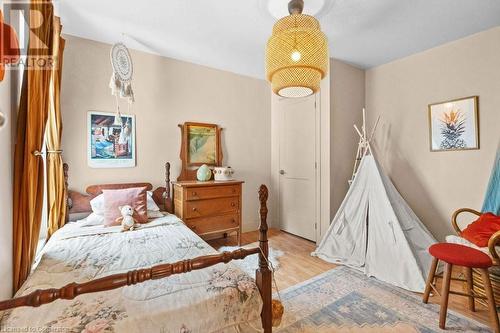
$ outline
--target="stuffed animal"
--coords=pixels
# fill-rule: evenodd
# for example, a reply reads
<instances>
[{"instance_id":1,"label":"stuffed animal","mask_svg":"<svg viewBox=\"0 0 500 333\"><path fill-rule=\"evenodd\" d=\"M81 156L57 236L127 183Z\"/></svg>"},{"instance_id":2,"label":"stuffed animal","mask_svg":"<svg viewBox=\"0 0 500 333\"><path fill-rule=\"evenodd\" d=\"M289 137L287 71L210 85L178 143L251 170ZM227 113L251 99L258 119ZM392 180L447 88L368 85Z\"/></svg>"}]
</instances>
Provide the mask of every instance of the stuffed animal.
<instances>
[{"instance_id":1,"label":"stuffed animal","mask_svg":"<svg viewBox=\"0 0 500 333\"><path fill-rule=\"evenodd\" d=\"M124 206L120 206L119 209L120 211L122 216L116 219L117 222L121 223L122 229L122 231L133 231L135 227L136 220L133 217L134 210L130 205L126 205Z\"/></svg>"}]
</instances>

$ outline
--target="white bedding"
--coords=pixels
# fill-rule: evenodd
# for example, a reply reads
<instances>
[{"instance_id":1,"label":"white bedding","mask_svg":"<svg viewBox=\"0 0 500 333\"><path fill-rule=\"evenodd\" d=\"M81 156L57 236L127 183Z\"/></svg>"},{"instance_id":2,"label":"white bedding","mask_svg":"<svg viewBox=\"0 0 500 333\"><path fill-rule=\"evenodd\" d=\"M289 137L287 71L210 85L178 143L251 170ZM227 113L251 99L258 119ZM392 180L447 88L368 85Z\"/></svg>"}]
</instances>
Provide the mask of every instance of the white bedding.
<instances>
[{"instance_id":1,"label":"white bedding","mask_svg":"<svg viewBox=\"0 0 500 333\"><path fill-rule=\"evenodd\" d=\"M210 268L104 292L82 295L71 301L61 300L36 308L22 307L6 313L0 325L0 331L6 331L81 332L89 333L106 332L234 332L248 322L258 323L262 305L261 297L252 278L232 264L219 264ZM133 231L121 232L121 227L83 226L78 223L70 223L55 233L40 254L38 265L16 296L29 293L37 289L60 287L70 282L84 282L97 278L134 269L148 267L161 263L168 263L217 252L195 234L172 214L148 223Z\"/></svg>"}]
</instances>

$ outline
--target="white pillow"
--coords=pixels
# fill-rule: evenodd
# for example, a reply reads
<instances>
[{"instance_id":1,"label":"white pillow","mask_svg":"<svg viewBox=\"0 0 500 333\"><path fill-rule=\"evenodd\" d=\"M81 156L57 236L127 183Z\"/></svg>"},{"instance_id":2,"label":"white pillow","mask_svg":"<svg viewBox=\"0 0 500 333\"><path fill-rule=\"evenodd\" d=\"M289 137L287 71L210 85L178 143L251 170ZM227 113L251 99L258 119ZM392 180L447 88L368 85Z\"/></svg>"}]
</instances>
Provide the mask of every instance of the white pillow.
<instances>
[{"instance_id":1,"label":"white pillow","mask_svg":"<svg viewBox=\"0 0 500 333\"><path fill-rule=\"evenodd\" d=\"M101 215L104 215L104 198L103 194L101 194L91 200L90 203L93 213Z\"/></svg>"},{"instance_id":2,"label":"white pillow","mask_svg":"<svg viewBox=\"0 0 500 333\"><path fill-rule=\"evenodd\" d=\"M100 215L95 213L92 213L86 218L80 221L79 220L79 225L84 227L87 226L91 226L102 225L104 222L104 215Z\"/></svg>"},{"instance_id":3,"label":"white pillow","mask_svg":"<svg viewBox=\"0 0 500 333\"><path fill-rule=\"evenodd\" d=\"M90 203L93 212L100 215L104 215L104 198L103 194L101 194L91 200ZM158 207L153 199L152 194L154 194L150 191L148 191L147 194L147 210L150 211L159 212L160 208Z\"/></svg>"},{"instance_id":4,"label":"white pillow","mask_svg":"<svg viewBox=\"0 0 500 333\"><path fill-rule=\"evenodd\" d=\"M478 246L462 237L455 235L446 235L445 239L447 243L451 243L458 244L474 248L489 255L490 255L490 252L488 247L478 247ZM495 246L497 253L500 253L500 246Z\"/></svg>"},{"instance_id":5,"label":"white pillow","mask_svg":"<svg viewBox=\"0 0 500 333\"><path fill-rule=\"evenodd\" d=\"M84 219L77 221L78 225L82 227L88 227L92 226L103 225L104 223L104 215L100 215L95 213L91 213L89 216ZM158 211L147 211L148 220L149 219L153 219L160 218L164 216L164 214Z\"/></svg>"},{"instance_id":6,"label":"white pillow","mask_svg":"<svg viewBox=\"0 0 500 333\"><path fill-rule=\"evenodd\" d=\"M160 208L158 207L153 199L152 194L153 196L153 192L149 191L147 193L147 210L150 211L156 211L156 212L160 211Z\"/></svg>"}]
</instances>

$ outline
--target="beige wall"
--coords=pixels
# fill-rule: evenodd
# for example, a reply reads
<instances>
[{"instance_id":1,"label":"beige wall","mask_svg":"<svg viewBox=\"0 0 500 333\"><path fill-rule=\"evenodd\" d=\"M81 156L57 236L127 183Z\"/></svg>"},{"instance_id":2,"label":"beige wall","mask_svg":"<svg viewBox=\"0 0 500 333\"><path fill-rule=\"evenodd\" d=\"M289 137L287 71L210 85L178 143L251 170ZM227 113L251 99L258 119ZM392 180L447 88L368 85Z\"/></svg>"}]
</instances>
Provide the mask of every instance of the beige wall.
<instances>
[{"instance_id":1,"label":"beige wall","mask_svg":"<svg viewBox=\"0 0 500 333\"><path fill-rule=\"evenodd\" d=\"M354 132L353 124L358 124L358 128L362 121L362 109L365 104L365 71L335 59L331 59L330 64L330 107L331 111L330 118L331 130L330 155L331 163L330 176L331 180L330 195L330 203L331 220L337 211L347 192L348 188L348 181L351 177L359 136Z\"/></svg>"},{"instance_id":2,"label":"beige wall","mask_svg":"<svg viewBox=\"0 0 500 333\"><path fill-rule=\"evenodd\" d=\"M11 111L11 72L7 71L3 82L0 82L0 110L7 118L7 123L0 131L0 155L2 159L0 170L0 230L0 292L0 299L10 298L12 291L12 158L12 145L13 121Z\"/></svg>"},{"instance_id":3,"label":"beige wall","mask_svg":"<svg viewBox=\"0 0 500 333\"><path fill-rule=\"evenodd\" d=\"M176 178L180 170L180 131L177 125L186 121L216 123L223 127L224 164L232 166L236 171L236 177L245 181L243 196L243 230L257 229L259 220L257 190L261 183L269 184L270 156L270 120L271 98L268 84L264 81L137 51L131 51L134 64L134 79L133 84L136 100L132 110L136 117L137 164L136 168L114 169L93 169L87 166L86 143L86 115L88 110L112 111L116 108L108 87L111 71L109 56L110 45L66 35L67 40L64 63L62 98L64 133L63 142L64 160L70 164L69 182L71 188L83 191L87 185L98 183L142 181L152 182L156 186L163 185L164 173L163 166L166 160L172 163L172 177ZM122 101L122 113L127 105Z\"/></svg>"},{"instance_id":4,"label":"beige wall","mask_svg":"<svg viewBox=\"0 0 500 333\"><path fill-rule=\"evenodd\" d=\"M500 135L500 28L496 28L366 71L366 102L372 122L379 113L382 118L376 137L376 150L380 161L398 189L416 213L429 228L434 235L440 239L452 231L449 221L453 210L462 207L481 208ZM429 152L428 104L471 95L479 95L480 112L479 113L481 150L450 152Z\"/></svg>"}]
</instances>

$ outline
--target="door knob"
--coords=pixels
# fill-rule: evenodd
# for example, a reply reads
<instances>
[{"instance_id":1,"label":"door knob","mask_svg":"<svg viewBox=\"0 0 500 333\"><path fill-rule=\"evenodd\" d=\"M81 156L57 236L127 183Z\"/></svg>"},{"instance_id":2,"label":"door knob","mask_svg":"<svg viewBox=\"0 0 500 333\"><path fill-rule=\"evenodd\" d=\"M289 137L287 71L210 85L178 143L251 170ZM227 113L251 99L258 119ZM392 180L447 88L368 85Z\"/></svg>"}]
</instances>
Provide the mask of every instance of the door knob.
<instances>
[{"instance_id":1,"label":"door knob","mask_svg":"<svg viewBox=\"0 0 500 333\"><path fill-rule=\"evenodd\" d=\"M284 176L285 172L284 170L280 170L279 172L282 176L283 174Z\"/></svg>"}]
</instances>

